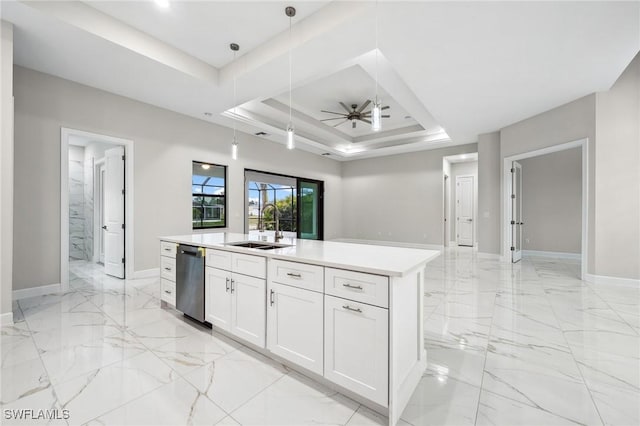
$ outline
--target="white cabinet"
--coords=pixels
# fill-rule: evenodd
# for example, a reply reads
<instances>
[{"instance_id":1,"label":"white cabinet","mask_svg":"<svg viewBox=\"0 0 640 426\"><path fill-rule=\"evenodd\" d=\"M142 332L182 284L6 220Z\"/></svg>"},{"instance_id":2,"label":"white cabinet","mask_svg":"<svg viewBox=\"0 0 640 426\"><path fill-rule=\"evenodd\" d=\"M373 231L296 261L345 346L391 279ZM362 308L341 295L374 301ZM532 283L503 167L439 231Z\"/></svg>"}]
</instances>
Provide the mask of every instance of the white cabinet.
<instances>
[{"instance_id":1,"label":"white cabinet","mask_svg":"<svg viewBox=\"0 0 640 426\"><path fill-rule=\"evenodd\" d=\"M382 308L331 296L325 295L325 312L324 319L325 323L324 374L326 378L383 406L388 406L388 354L389 350L388 341L388 310Z\"/></svg>"},{"instance_id":2,"label":"white cabinet","mask_svg":"<svg viewBox=\"0 0 640 426\"><path fill-rule=\"evenodd\" d=\"M267 348L273 353L320 375L323 375L323 294L269 281L267 316Z\"/></svg>"},{"instance_id":3,"label":"white cabinet","mask_svg":"<svg viewBox=\"0 0 640 426\"><path fill-rule=\"evenodd\" d=\"M207 250L205 274L205 320L217 327L229 332L246 341L265 348L266 318L266 259L263 257L233 253L216 250ZM222 267L230 270L218 269Z\"/></svg>"},{"instance_id":4,"label":"white cabinet","mask_svg":"<svg viewBox=\"0 0 640 426\"><path fill-rule=\"evenodd\" d=\"M229 272L209 267L205 267L205 320L213 325L225 330L230 331L231 315L231 296L230 289L231 273Z\"/></svg>"},{"instance_id":5,"label":"white cabinet","mask_svg":"<svg viewBox=\"0 0 640 426\"><path fill-rule=\"evenodd\" d=\"M165 241L161 241L160 256L161 295L161 300L165 301L168 305L176 306L176 287L175 283L176 279L176 254L177 244L172 242Z\"/></svg>"},{"instance_id":6,"label":"white cabinet","mask_svg":"<svg viewBox=\"0 0 640 426\"><path fill-rule=\"evenodd\" d=\"M230 286L231 296L231 333L245 340L261 347L265 347L266 283L264 279L260 279L253 277L232 273Z\"/></svg>"}]
</instances>

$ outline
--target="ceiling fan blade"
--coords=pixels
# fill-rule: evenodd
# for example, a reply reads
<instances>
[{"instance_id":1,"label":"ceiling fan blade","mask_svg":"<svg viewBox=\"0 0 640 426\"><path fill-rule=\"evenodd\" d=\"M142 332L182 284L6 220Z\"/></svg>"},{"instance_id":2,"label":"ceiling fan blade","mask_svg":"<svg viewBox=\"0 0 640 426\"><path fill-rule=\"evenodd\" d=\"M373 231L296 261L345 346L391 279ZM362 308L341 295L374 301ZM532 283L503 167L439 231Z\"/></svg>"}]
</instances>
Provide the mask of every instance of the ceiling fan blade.
<instances>
[{"instance_id":1,"label":"ceiling fan blade","mask_svg":"<svg viewBox=\"0 0 640 426\"><path fill-rule=\"evenodd\" d=\"M321 110L321 112L326 113L338 115L341 115L346 116L346 114L342 113L329 111L323 110Z\"/></svg>"},{"instance_id":2,"label":"ceiling fan blade","mask_svg":"<svg viewBox=\"0 0 640 426\"><path fill-rule=\"evenodd\" d=\"M355 112L360 113L372 102L370 100L366 100L360 107L360 108Z\"/></svg>"},{"instance_id":3,"label":"ceiling fan blade","mask_svg":"<svg viewBox=\"0 0 640 426\"><path fill-rule=\"evenodd\" d=\"M339 102L339 103L347 112L349 114L352 112L350 108L346 107L348 106L343 103L344 102Z\"/></svg>"},{"instance_id":4,"label":"ceiling fan blade","mask_svg":"<svg viewBox=\"0 0 640 426\"><path fill-rule=\"evenodd\" d=\"M333 126L334 128L340 126L340 125L345 123L349 121L348 119L345 120Z\"/></svg>"},{"instance_id":5,"label":"ceiling fan blade","mask_svg":"<svg viewBox=\"0 0 640 426\"><path fill-rule=\"evenodd\" d=\"M356 127L356 120L352 120L352 128L355 129Z\"/></svg>"},{"instance_id":6,"label":"ceiling fan blade","mask_svg":"<svg viewBox=\"0 0 640 426\"><path fill-rule=\"evenodd\" d=\"M390 108L390 106L385 106L381 107L381 110L385 110Z\"/></svg>"},{"instance_id":7,"label":"ceiling fan blade","mask_svg":"<svg viewBox=\"0 0 640 426\"><path fill-rule=\"evenodd\" d=\"M345 117L337 117L335 118L331 118L319 120L319 121L323 122L325 121L338 120L345 119Z\"/></svg>"},{"instance_id":8,"label":"ceiling fan blade","mask_svg":"<svg viewBox=\"0 0 640 426\"><path fill-rule=\"evenodd\" d=\"M371 124L371 121L370 121L366 119L361 118L360 121L362 121L366 123Z\"/></svg>"},{"instance_id":9,"label":"ceiling fan blade","mask_svg":"<svg viewBox=\"0 0 640 426\"><path fill-rule=\"evenodd\" d=\"M381 118L389 118L392 116L388 115L381 115Z\"/></svg>"}]
</instances>

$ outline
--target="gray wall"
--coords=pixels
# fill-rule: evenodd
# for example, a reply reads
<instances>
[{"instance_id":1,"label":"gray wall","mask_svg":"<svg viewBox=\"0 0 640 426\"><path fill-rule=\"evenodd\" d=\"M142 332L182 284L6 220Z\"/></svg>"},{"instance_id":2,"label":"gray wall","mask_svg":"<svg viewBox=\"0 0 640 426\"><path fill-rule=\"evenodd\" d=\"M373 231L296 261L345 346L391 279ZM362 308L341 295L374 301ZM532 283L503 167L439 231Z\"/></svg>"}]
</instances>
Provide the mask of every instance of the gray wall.
<instances>
[{"instance_id":1,"label":"gray wall","mask_svg":"<svg viewBox=\"0 0 640 426\"><path fill-rule=\"evenodd\" d=\"M60 282L60 128L65 127L134 140L134 254L136 271L158 267L158 235L191 234L191 196L190 189L192 160L196 160L228 165L228 201L231 214L228 218L229 231L243 232L244 198L244 167L325 180L325 239L341 237L341 165L337 162L298 150L288 151L284 146L243 134L240 138L240 159L234 162L230 157L231 129L208 123L129 99L21 67L14 67L15 81L14 88L16 100L15 131L15 205L16 217L14 229L19 238L14 238L13 289L20 289ZM34 198L48 208L46 215L41 215L37 209L30 208Z\"/></svg>"},{"instance_id":2,"label":"gray wall","mask_svg":"<svg viewBox=\"0 0 640 426\"><path fill-rule=\"evenodd\" d=\"M640 279L640 53L610 90L596 95L596 133L597 143L595 151L596 171L595 195L596 199L595 231L595 271L599 275Z\"/></svg>"},{"instance_id":3,"label":"gray wall","mask_svg":"<svg viewBox=\"0 0 640 426\"><path fill-rule=\"evenodd\" d=\"M0 68L0 103L1 107L0 128L0 206L0 261L0 315L2 315L0 322L9 321L12 308L12 266L13 252L12 248L13 240L13 195L14 165L13 120L13 26L5 21L0 21L1 33L0 55L1 59Z\"/></svg>"},{"instance_id":4,"label":"gray wall","mask_svg":"<svg viewBox=\"0 0 640 426\"><path fill-rule=\"evenodd\" d=\"M478 252L489 254L501 254L501 248L501 183L500 132L487 133L478 136L478 221L478 229L477 233L478 239Z\"/></svg>"},{"instance_id":5,"label":"gray wall","mask_svg":"<svg viewBox=\"0 0 640 426\"><path fill-rule=\"evenodd\" d=\"M582 162L581 147L526 159L519 161L522 166L522 189L523 227L523 250L529 250L574 253L581 253L582 225Z\"/></svg>"},{"instance_id":6,"label":"gray wall","mask_svg":"<svg viewBox=\"0 0 640 426\"><path fill-rule=\"evenodd\" d=\"M343 164L342 178L343 196L343 224L342 233L345 238L400 242L404 243L442 245L444 236L443 205L443 156L477 152L477 144L469 144L444 149L416 152L386 157L352 161Z\"/></svg>"},{"instance_id":7,"label":"gray wall","mask_svg":"<svg viewBox=\"0 0 640 426\"><path fill-rule=\"evenodd\" d=\"M456 180L457 176L466 175L472 175L474 178L474 232L474 245L477 245L477 222L478 200L478 164L477 160L472 162L452 163L451 166L451 178L450 209L449 207L450 217L448 221L450 228L450 241L457 241L457 234L456 189Z\"/></svg>"},{"instance_id":8,"label":"gray wall","mask_svg":"<svg viewBox=\"0 0 640 426\"><path fill-rule=\"evenodd\" d=\"M579 99L551 110L504 128L500 132L500 159L501 181L502 183L502 168L503 158L585 138L589 139L589 183L590 187L588 207L588 263L587 267L588 273L595 273L595 243L593 239L595 234L595 211L596 207L595 194L595 180L596 170L594 153L596 144L595 131L595 94ZM506 219L501 216L501 224Z\"/></svg>"}]
</instances>

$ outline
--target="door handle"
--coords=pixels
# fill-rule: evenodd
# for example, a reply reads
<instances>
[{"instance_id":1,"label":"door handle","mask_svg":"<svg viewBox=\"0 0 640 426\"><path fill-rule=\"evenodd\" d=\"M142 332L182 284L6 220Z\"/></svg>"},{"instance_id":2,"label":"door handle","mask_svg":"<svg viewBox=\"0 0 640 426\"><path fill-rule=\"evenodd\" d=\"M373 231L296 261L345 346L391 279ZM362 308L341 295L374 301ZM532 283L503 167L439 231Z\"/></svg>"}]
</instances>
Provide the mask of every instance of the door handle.
<instances>
[{"instance_id":1,"label":"door handle","mask_svg":"<svg viewBox=\"0 0 640 426\"><path fill-rule=\"evenodd\" d=\"M226 291L227 293L230 289L230 278L227 277L226 280Z\"/></svg>"},{"instance_id":2,"label":"door handle","mask_svg":"<svg viewBox=\"0 0 640 426\"><path fill-rule=\"evenodd\" d=\"M275 293L273 289L271 289L270 292L270 306L273 306L274 304L274 295Z\"/></svg>"},{"instance_id":3,"label":"door handle","mask_svg":"<svg viewBox=\"0 0 640 426\"><path fill-rule=\"evenodd\" d=\"M474 220L472 219L467 219L467 222L471 222Z\"/></svg>"},{"instance_id":4,"label":"door handle","mask_svg":"<svg viewBox=\"0 0 640 426\"><path fill-rule=\"evenodd\" d=\"M105 225L103 226L102 227L103 230L107 230L107 226Z\"/></svg>"}]
</instances>

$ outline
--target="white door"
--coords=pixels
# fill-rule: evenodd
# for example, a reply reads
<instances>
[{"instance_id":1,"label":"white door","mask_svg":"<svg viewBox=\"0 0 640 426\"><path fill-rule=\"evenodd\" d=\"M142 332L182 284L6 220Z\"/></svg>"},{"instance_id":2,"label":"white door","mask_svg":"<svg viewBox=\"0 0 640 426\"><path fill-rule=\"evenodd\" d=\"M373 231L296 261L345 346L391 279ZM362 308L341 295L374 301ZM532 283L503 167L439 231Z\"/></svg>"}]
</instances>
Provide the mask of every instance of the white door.
<instances>
[{"instance_id":1,"label":"white door","mask_svg":"<svg viewBox=\"0 0 640 426\"><path fill-rule=\"evenodd\" d=\"M325 295L325 366L324 377L383 406L388 406L388 310L381 308L336 297Z\"/></svg>"},{"instance_id":2,"label":"white door","mask_svg":"<svg viewBox=\"0 0 640 426\"><path fill-rule=\"evenodd\" d=\"M522 227L524 224L522 220L522 167L520 163L513 161L511 170L512 178L512 213L511 217L512 241L511 251L512 255L512 262L515 263L521 260L522 256Z\"/></svg>"},{"instance_id":3,"label":"white door","mask_svg":"<svg viewBox=\"0 0 640 426\"><path fill-rule=\"evenodd\" d=\"M268 292L267 327L267 348L272 352L303 367L320 375L323 375L323 302L324 298L323 294L276 283L270 283Z\"/></svg>"},{"instance_id":4,"label":"white door","mask_svg":"<svg viewBox=\"0 0 640 426\"><path fill-rule=\"evenodd\" d=\"M474 240L474 176L456 176L456 217L457 223L457 244L461 246L474 246Z\"/></svg>"},{"instance_id":5,"label":"white door","mask_svg":"<svg viewBox=\"0 0 640 426\"><path fill-rule=\"evenodd\" d=\"M209 267L205 267L205 320L213 325L225 330L229 331L231 328L230 324L231 320L231 273L229 272Z\"/></svg>"},{"instance_id":6,"label":"white door","mask_svg":"<svg viewBox=\"0 0 640 426\"><path fill-rule=\"evenodd\" d=\"M266 280L234 273L231 274L231 295L232 302L231 313L231 333L251 343L263 348L265 347L266 321Z\"/></svg>"},{"instance_id":7,"label":"white door","mask_svg":"<svg viewBox=\"0 0 640 426\"><path fill-rule=\"evenodd\" d=\"M120 278L124 278L125 274L125 217L124 192L125 184L124 175L125 171L124 164L124 147L117 147L105 151L104 209L105 220L104 227L105 257L104 261L105 267L105 273Z\"/></svg>"}]
</instances>

